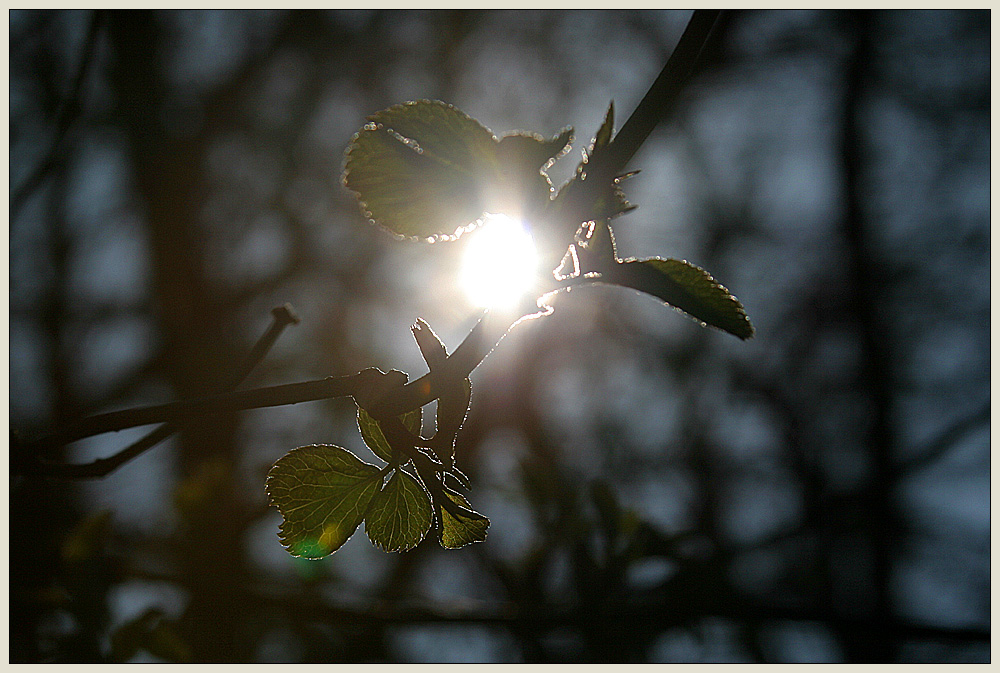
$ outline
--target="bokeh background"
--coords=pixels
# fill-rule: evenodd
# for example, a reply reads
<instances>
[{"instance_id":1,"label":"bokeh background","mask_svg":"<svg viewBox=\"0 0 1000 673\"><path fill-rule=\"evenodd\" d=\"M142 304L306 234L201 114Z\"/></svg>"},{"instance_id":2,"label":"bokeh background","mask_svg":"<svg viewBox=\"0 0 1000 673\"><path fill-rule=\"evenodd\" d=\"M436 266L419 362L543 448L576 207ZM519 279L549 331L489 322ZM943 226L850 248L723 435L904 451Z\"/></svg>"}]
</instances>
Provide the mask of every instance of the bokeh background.
<instances>
[{"instance_id":1,"label":"bokeh background","mask_svg":"<svg viewBox=\"0 0 1000 673\"><path fill-rule=\"evenodd\" d=\"M554 315L517 326L475 372L471 415L459 438L459 463L473 479L472 504L493 520L486 543L448 552L429 540L408 554L384 554L359 533L322 562L294 559L277 542L278 513L266 506L263 478L272 462L297 445L335 442L374 462L362 445L349 398L204 418L101 480L69 480L10 472L10 661L457 662L990 661L990 227L990 12L736 12L725 16L713 65L688 85L676 115L656 130L629 165L643 172L625 185L636 211L615 221L620 255L679 257L707 268L742 300L758 331L748 343L706 328L650 298L616 288L581 289L556 299ZM664 65L691 12L502 11L112 12L10 11L10 423L20 440L31 440L90 413L201 395L216 389L268 326L271 308L290 302L300 317L243 385L257 387L351 373L370 366L425 372L408 327L421 316L454 348L478 318L456 281L463 242L428 245L398 241L366 222L339 180L344 148L366 115L401 101L426 98L449 101L498 133L520 129L552 135L568 124L577 130L574 150L550 171L557 185L568 177L612 99L623 122ZM83 440L50 457L80 464L113 454L149 431L143 428Z\"/></svg>"}]
</instances>

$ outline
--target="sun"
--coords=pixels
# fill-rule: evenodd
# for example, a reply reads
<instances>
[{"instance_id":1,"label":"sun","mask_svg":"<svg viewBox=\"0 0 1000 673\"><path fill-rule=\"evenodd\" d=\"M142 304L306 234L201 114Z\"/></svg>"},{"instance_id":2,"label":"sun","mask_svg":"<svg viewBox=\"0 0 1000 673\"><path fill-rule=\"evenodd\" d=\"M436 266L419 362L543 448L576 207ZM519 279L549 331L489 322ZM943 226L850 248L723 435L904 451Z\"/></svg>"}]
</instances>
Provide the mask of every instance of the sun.
<instances>
[{"instance_id":1,"label":"sun","mask_svg":"<svg viewBox=\"0 0 1000 673\"><path fill-rule=\"evenodd\" d=\"M464 251L461 270L461 284L470 302L479 307L495 309L513 308L535 285L538 260L533 240L522 223L505 215L487 214L482 225L468 235L468 242Z\"/></svg>"}]
</instances>

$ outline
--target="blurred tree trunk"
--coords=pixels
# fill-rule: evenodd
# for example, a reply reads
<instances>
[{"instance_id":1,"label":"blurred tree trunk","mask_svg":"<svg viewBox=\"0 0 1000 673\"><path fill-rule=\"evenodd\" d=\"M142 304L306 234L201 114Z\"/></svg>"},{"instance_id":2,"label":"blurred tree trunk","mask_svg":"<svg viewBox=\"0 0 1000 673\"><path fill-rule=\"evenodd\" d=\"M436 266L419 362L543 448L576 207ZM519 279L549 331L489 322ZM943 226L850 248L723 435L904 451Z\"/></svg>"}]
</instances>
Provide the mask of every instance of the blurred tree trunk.
<instances>
[{"instance_id":1,"label":"blurred tree trunk","mask_svg":"<svg viewBox=\"0 0 1000 673\"><path fill-rule=\"evenodd\" d=\"M53 609L81 607L72 605L75 597L61 575L61 542L75 514L75 493L63 487L55 488L44 478L19 477L11 484L10 503L10 576L12 583L10 614L21 626L11 630L10 662L35 662L48 660L44 629L52 629ZM38 326L44 343L49 410L48 420L52 427L62 427L79 414L79 405L70 382L70 341L67 337L67 271L72 243L66 220L67 169L65 162L59 162L51 168L51 189L48 194L45 216L46 234L50 254L51 278L38 319ZM77 636L61 653L70 661L98 661L100 656L90 630L84 635L78 627ZM73 609L75 619L88 616ZM71 605L60 605L64 600Z\"/></svg>"},{"instance_id":2,"label":"blurred tree trunk","mask_svg":"<svg viewBox=\"0 0 1000 673\"><path fill-rule=\"evenodd\" d=\"M893 615L891 588L892 542L891 530L895 519L891 462L896 441L892 415L893 400L892 341L884 306L884 263L875 247L865 201L868 196L865 181L867 166L865 123L876 29L875 16L870 12L847 13L847 29L854 42L846 66L840 147L844 195L843 234L847 250L848 311L853 318L861 346L861 359L858 374L858 390L868 405L869 417L863 442L869 452L870 476L856 512L865 514L865 520L852 523L868 535L870 554L870 591L849 590L850 599L868 607L871 627L850 649L854 650L853 660L869 663L885 663L894 660L891 638Z\"/></svg>"},{"instance_id":3,"label":"blurred tree trunk","mask_svg":"<svg viewBox=\"0 0 1000 673\"><path fill-rule=\"evenodd\" d=\"M145 209L157 325L165 346L165 370L175 396L182 399L208 393L222 378L219 373L232 366L236 349L228 337L230 321L226 307L213 301L205 269L198 224L203 200L202 164L206 138L199 134L181 139L166 132L162 111L169 109L164 60L168 40L155 12L112 12L109 32L115 56L114 76L122 125L127 129L137 190ZM185 529L178 562L190 599L184 621L184 633L196 662L249 660L248 653L241 649L237 629L243 617L226 587L244 575L240 518L234 515L232 494L236 451L236 417L230 413L185 426L179 434L179 506Z\"/></svg>"}]
</instances>

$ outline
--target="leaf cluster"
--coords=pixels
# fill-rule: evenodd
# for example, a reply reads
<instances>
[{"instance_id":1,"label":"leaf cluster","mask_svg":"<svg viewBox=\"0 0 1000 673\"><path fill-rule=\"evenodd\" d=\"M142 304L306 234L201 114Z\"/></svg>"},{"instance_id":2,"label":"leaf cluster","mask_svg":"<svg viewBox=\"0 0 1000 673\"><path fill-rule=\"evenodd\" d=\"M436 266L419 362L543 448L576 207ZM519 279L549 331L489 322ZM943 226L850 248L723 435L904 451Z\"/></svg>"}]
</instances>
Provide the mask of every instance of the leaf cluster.
<instances>
[{"instance_id":1,"label":"leaf cluster","mask_svg":"<svg viewBox=\"0 0 1000 673\"><path fill-rule=\"evenodd\" d=\"M434 527L441 546L455 548L485 540L490 520L475 511L458 489L469 488L468 478L454 465L454 442L471 402L471 383L467 377L445 390L439 399L435 435L426 439L422 437L422 407L395 417L376 416L377 401L406 379L392 374L380 375L384 385L373 392L356 394L358 427L363 441L384 466L367 463L340 446L321 444L299 447L278 460L268 473L265 488L270 501L285 518L279 529L279 538L291 555L313 559L321 558L339 549L363 523L371 543L386 551L407 551L418 545ZM448 357L444 346L427 324L419 319L412 330L429 368L440 367Z\"/></svg>"},{"instance_id":2,"label":"leaf cluster","mask_svg":"<svg viewBox=\"0 0 1000 673\"><path fill-rule=\"evenodd\" d=\"M614 108L612 104L571 179L557 190L545 171L571 147L573 129L567 128L552 138L517 131L500 137L452 105L427 100L399 104L371 115L346 150L343 184L355 194L366 217L399 237L430 241L453 239L477 226L488 213L502 213L528 223L552 279L551 291L582 284L601 283L617 285L647 293L703 322L746 340L754 330L740 302L705 270L683 260L618 258L611 221L635 208L625 197L620 184L636 172L614 175L609 158L614 141ZM489 523L457 489L470 489L468 480L455 464L455 440L471 403L471 382L466 373L448 373L446 348L426 323L420 320L411 329L429 370L445 381L439 390L435 434L422 437L422 407L388 413L383 402L407 382L405 373L366 370L370 384L354 394L358 407L358 426L363 440L384 466L367 463L340 446L321 444L296 448L278 461L269 472L265 486L270 501L284 517L278 536L292 555L319 559L339 549L363 522L371 543L386 551L406 551L418 545L433 527L441 545L452 549L485 539Z\"/></svg>"},{"instance_id":3,"label":"leaf cluster","mask_svg":"<svg viewBox=\"0 0 1000 673\"><path fill-rule=\"evenodd\" d=\"M619 260L615 250L611 220L636 209L625 197L621 183L639 171L603 178L613 145L614 107L612 103L570 180L556 190L545 171L567 151L573 140L572 127L549 139L539 135L515 132L499 138L473 118L443 102L422 100L397 105L371 115L363 129L354 136L346 152L343 184L356 195L365 217L400 237L431 241L452 239L475 228L487 214L501 213L523 220L530 229L547 269L554 272L554 290L574 284L601 282L626 287L652 295L701 322L747 340L754 330L741 303L706 271L685 261L658 258Z\"/></svg>"}]
</instances>

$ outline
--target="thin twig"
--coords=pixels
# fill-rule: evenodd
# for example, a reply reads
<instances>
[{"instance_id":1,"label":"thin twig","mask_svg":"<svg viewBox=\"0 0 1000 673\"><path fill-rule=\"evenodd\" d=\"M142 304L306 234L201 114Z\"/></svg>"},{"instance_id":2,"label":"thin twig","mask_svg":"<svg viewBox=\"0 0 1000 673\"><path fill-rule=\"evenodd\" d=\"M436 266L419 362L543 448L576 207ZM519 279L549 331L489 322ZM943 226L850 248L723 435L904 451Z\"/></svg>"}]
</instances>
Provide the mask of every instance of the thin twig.
<instances>
[{"instance_id":1,"label":"thin twig","mask_svg":"<svg viewBox=\"0 0 1000 673\"><path fill-rule=\"evenodd\" d=\"M990 402L986 402L983 406L971 414L957 420L947 427L913 455L897 464L894 469L895 477L899 478L909 475L927 466L940 458L960 439L966 434L982 424L988 424L990 420Z\"/></svg>"},{"instance_id":2,"label":"thin twig","mask_svg":"<svg viewBox=\"0 0 1000 673\"><path fill-rule=\"evenodd\" d=\"M57 156L62 147L74 120L79 112L83 86L93 62L102 15L102 10L95 10L92 15L85 40L84 47L70 91L57 116L55 133L48 151L32 172L10 196L9 207L9 221L13 227L17 215L29 196L41 185L49 171L57 162Z\"/></svg>"},{"instance_id":3,"label":"thin twig","mask_svg":"<svg viewBox=\"0 0 1000 673\"><path fill-rule=\"evenodd\" d=\"M66 464L40 460L36 468L45 475L72 479L101 478L168 438L179 429L175 423L166 423L114 455L85 464ZM224 393L235 389L267 354L286 327L299 321L289 303L272 310L273 321L267 330L256 343L239 368L235 370L222 389Z\"/></svg>"},{"instance_id":4,"label":"thin twig","mask_svg":"<svg viewBox=\"0 0 1000 673\"><path fill-rule=\"evenodd\" d=\"M364 372L350 375L207 396L147 407L128 409L91 416L83 419L71 427L33 442L29 445L36 450L47 450L91 436L128 428L173 421L180 421L198 416L252 409L286 405L354 395L360 390L365 381Z\"/></svg>"},{"instance_id":5,"label":"thin twig","mask_svg":"<svg viewBox=\"0 0 1000 673\"><path fill-rule=\"evenodd\" d=\"M138 426L184 419L199 415L284 405L348 396L370 396L372 387L378 380L378 370L370 369L350 375L222 394L148 407L124 410L91 416L64 430L31 443L29 449L43 451L90 436ZM612 179L634 154L656 124L663 120L673 108L682 84L697 71L700 55L709 40L719 12L698 10L694 14L673 55L611 145L619 148L614 152L597 156L588 170L588 182L598 187L602 184L595 178L603 174ZM442 390L467 377L495 347L512 326L509 316L486 313L441 366L410 383L391 390L369 410L379 416L397 415L424 405L439 397ZM534 315L522 315L513 324ZM564 282L554 289L567 287Z\"/></svg>"}]
</instances>

